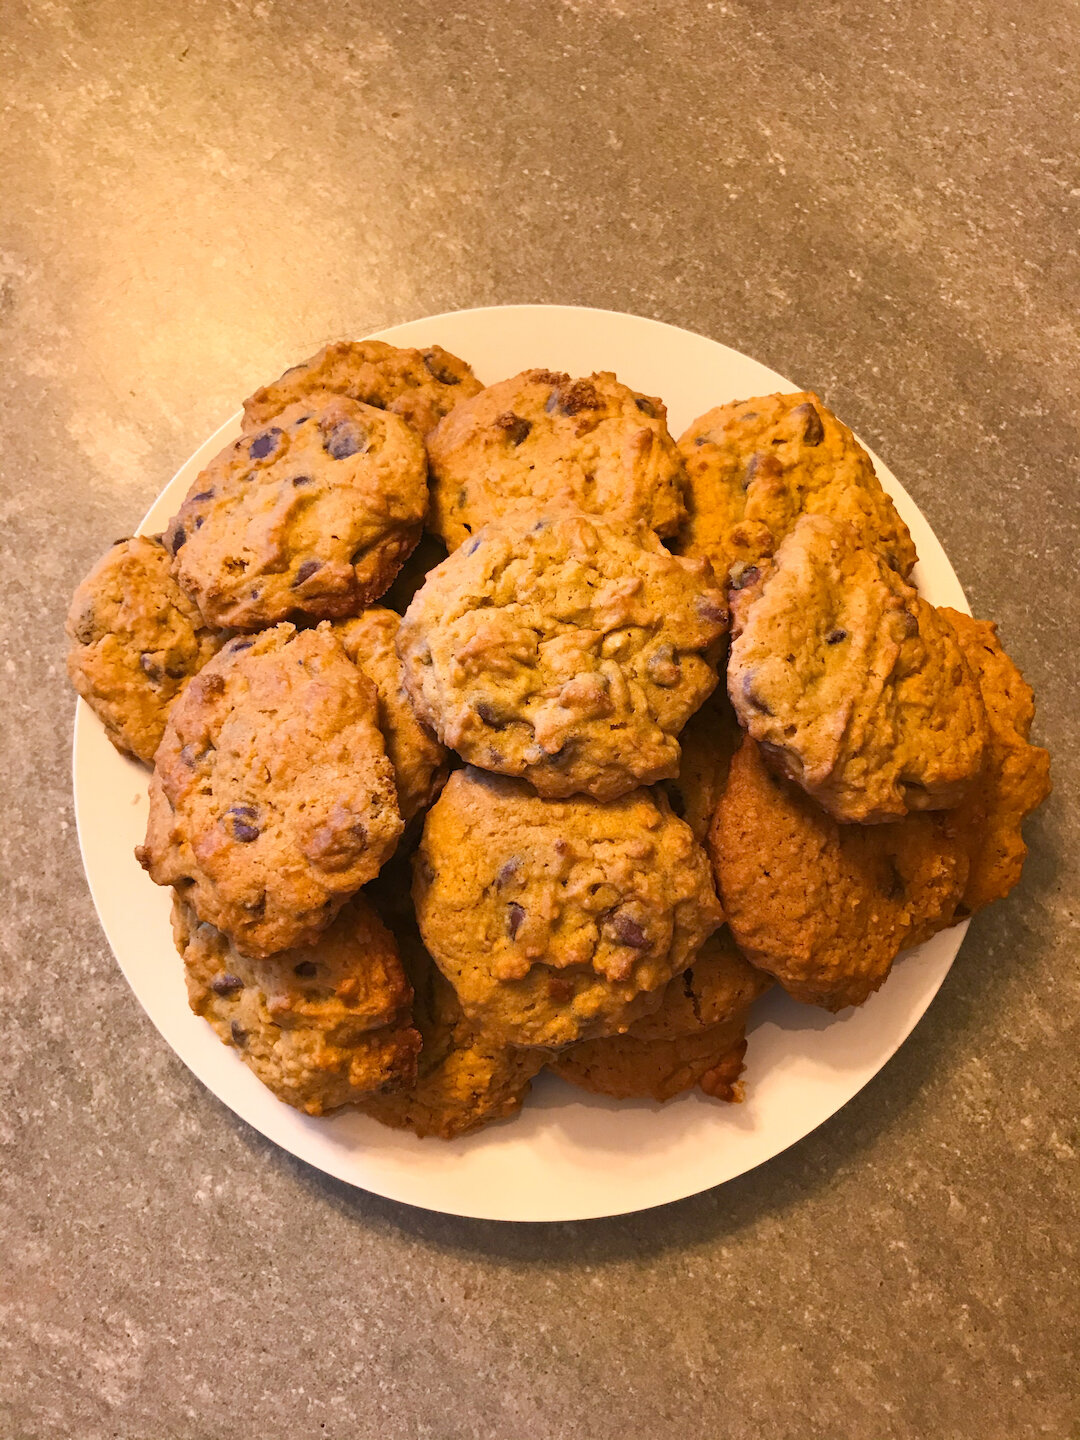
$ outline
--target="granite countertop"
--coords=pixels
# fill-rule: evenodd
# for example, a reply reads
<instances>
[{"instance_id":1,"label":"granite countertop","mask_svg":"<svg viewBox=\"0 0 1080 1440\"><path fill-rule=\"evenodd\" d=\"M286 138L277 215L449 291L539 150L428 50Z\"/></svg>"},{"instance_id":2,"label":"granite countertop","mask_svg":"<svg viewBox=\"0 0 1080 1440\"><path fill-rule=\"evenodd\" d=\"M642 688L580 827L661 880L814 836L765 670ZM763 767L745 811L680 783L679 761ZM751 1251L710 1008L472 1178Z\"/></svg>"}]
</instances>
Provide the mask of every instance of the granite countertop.
<instances>
[{"instance_id":1,"label":"granite countertop","mask_svg":"<svg viewBox=\"0 0 1080 1440\"><path fill-rule=\"evenodd\" d=\"M13 0L4 8L0 247L3 836L0 840L0 1436L3 1440L251 1437L676 1437L997 1440L1080 1435L1076 1372L1077 1107L1077 626L1078 137L1077 10L917 0L889 5L600 0L373 3ZM844 1111L796 1147L738 1181L665 1209L617 1220L529 1227L451 1220L350 1191L279 1152L209 1095L163 1043L121 979L95 918L79 862L68 777L73 700L64 683L62 622L72 586L114 536L128 532L167 478L253 386L326 340L457 307L524 300L589 304L655 316L712 335L817 390L886 458L933 523L978 613L992 615L1039 696L1038 737L1053 750L1056 793L1028 827L1032 853L1021 889L975 922L940 996L901 1053Z\"/></svg>"}]
</instances>

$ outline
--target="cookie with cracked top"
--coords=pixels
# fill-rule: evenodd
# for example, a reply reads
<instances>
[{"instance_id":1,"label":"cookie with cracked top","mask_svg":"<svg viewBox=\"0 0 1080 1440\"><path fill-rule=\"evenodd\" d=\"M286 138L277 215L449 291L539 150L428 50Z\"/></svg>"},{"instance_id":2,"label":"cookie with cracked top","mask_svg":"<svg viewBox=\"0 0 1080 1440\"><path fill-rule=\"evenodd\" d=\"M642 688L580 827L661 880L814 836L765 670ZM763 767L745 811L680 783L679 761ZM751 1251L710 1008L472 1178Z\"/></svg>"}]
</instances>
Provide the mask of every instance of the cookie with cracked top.
<instances>
[{"instance_id":1,"label":"cookie with cracked top","mask_svg":"<svg viewBox=\"0 0 1080 1440\"><path fill-rule=\"evenodd\" d=\"M410 1018L411 992L393 938L369 903L361 895L348 902L325 932L310 946L289 949L257 962L240 954L219 929L200 921L192 908L176 895L173 908L174 939L183 959L190 1005L281 1100L312 1115L320 1115L375 1094L401 1089L414 1083L421 1039Z\"/></svg>"},{"instance_id":2,"label":"cookie with cracked top","mask_svg":"<svg viewBox=\"0 0 1080 1440\"><path fill-rule=\"evenodd\" d=\"M478 393L482 387L468 364L436 344L425 350L399 347L377 340L332 342L309 359L290 368L278 380L260 388L244 403L244 429L261 429L294 402L306 402L315 394L333 393L401 416L422 438L456 405Z\"/></svg>"},{"instance_id":3,"label":"cookie with cracked top","mask_svg":"<svg viewBox=\"0 0 1080 1440\"><path fill-rule=\"evenodd\" d=\"M731 1101L742 1100L742 1088L738 1083L746 1047L745 1030L751 1002L771 985L771 978L751 967L738 950L726 926L704 943L686 970L667 984L659 1009L632 1024L625 1034L582 1042L559 1053L549 1066L559 1076L588 1090L621 1098L651 1098L662 1102L697 1086L715 1098Z\"/></svg>"},{"instance_id":4,"label":"cookie with cracked top","mask_svg":"<svg viewBox=\"0 0 1080 1440\"><path fill-rule=\"evenodd\" d=\"M737 946L753 965L773 975L793 998L835 1011L864 1002L885 980L898 953L955 922L970 872L967 834L953 811L921 812L888 824L868 826L838 823L794 784L771 773L754 741L747 736L733 759L707 840L720 898Z\"/></svg>"},{"instance_id":5,"label":"cookie with cracked top","mask_svg":"<svg viewBox=\"0 0 1080 1440\"><path fill-rule=\"evenodd\" d=\"M718 407L695 420L678 441L688 475L687 497L688 513L676 546L684 553L707 556L722 580L737 579L742 572L771 556L802 514L821 514L852 524L861 541L905 577L917 559L909 531L877 477L869 456L852 434L812 392L767 395Z\"/></svg>"},{"instance_id":6,"label":"cookie with cracked top","mask_svg":"<svg viewBox=\"0 0 1080 1440\"><path fill-rule=\"evenodd\" d=\"M534 513L567 507L650 529L662 537L672 535L683 521L685 474L680 454L668 431L663 401L631 390L608 371L575 380L565 373L534 368L490 387L458 407L427 437L433 489L429 524L452 551L489 522L520 506Z\"/></svg>"},{"instance_id":7,"label":"cookie with cracked top","mask_svg":"<svg viewBox=\"0 0 1080 1440\"><path fill-rule=\"evenodd\" d=\"M626 1030L633 1021L659 1007L666 983L683 969L722 920L706 856L659 791L638 790L606 805L586 796L546 801L522 782L469 769L454 772L428 816L415 862L413 891L419 927L428 951L454 988L466 1015L504 1043L551 1047Z\"/></svg>"},{"instance_id":8,"label":"cookie with cracked top","mask_svg":"<svg viewBox=\"0 0 1080 1440\"><path fill-rule=\"evenodd\" d=\"M375 685L379 700L379 722L388 755L394 770L400 812L405 823L431 803L445 782L448 771L448 752L420 722L403 684L401 663L394 646L400 623L399 615L382 607L371 607L352 619L334 623L334 628L350 657Z\"/></svg>"},{"instance_id":9,"label":"cookie with cracked top","mask_svg":"<svg viewBox=\"0 0 1080 1440\"><path fill-rule=\"evenodd\" d=\"M207 625L191 599L179 588L170 571L171 558L159 537L134 537L116 542L76 588L65 625L69 644L66 667L73 686L101 719L111 742L119 751L150 763L161 740L170 708L190 680L221 647L227 636Z\"/></svg>"},{"instance_id":10,"label":"cookie with cracked top","mask_svg":"<svg viewBox=\"0 0 1080 1440\"><path fill-rule=\"evenodd\" d=\"M605 800L678 772L680 729L716 686L715 663L728 620L724 596L714 585L707 563L671 556L652 534L573 512L545 517L509 516L493 523L434 570L409 607L397 636L406 686L421 719L466 761L499 773L523 777L548 798L583 792Z\"/></svg>"},{"instance_id":11,"label":"cookie with cracked top","mask_svg":"<svg viewBox=\"0 0 1080 1440\"><path fill-rule=\"evenodd\" d=\"M964 798L980 773L986 749L988 723L979 689L950 624L874 552L862 548L851 526L822 516L803 516L753 581L733 595L733 634L728 671L728 693L741 723L763 747L770 765L799 784L840 822L882 823L916 810L952 808Z\"/></svg>"},{"instance_id":12,"label":"cookie with cracked top","mask_svg":"<svg viewBox=\"0 0 1080 1440\"><path fill-rule=\"evenodd\" d=\"M234 640L197 675L173 709L155 760L146 842L135 853L156 884L176 886L198 916L224 932L240 952L258 959L287 948L315 942L353 892L375 876L396 845L402 830L392 769L378 725L378 701L374 685L349 658L328 624L299 633L290 624Z\"/></svg>"},{"instance_id":13,"label":"cookie with cracked top","mask_svg":"<svg viewBox=\"0 0 1080 1440\"><path fill-rule=\"evenodd\" d=\"M426 462L421 441L401 418L339 396L322 395L285 408L264 429L247 432L221 452L197 478L165 534L178 582L194 598L207 622L251 631L294 618L332 619L353 615L387 589L420 538L427 501Z\"/></svg>"}]
</instances>

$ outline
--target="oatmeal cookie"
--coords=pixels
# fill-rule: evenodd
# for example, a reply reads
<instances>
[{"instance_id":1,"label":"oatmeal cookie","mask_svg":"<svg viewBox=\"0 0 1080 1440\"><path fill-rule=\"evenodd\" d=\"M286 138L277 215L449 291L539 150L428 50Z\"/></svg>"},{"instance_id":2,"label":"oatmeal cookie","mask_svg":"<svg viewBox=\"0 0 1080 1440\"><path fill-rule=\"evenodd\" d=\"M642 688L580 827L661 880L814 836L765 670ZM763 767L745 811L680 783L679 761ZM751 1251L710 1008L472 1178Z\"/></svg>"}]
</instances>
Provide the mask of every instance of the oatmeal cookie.
<instances>
[{"instance_id":1,"label":"oatmeal cookie","mask_svg":"<svg viewBox=\"0 0 1080 1440\"><path fill-rule=\"evenodd\" d=\"M745 1050L745 1027L750 1004L772 981L742 958L725 926L711 937L693 958L690 967L667 984L659 1010L633 1023L624 1035L586 1041L558 1053L549 1067L563 1078L586 1089L620 1098L648 1097L661 1102L698 1085L707 1093L727 1101L743 1098L737 1083Z\"/></svg>"},{"instance_id":2,"label":"oatmeal cookie","mask_svg":"<svg viewBox=\"0 0 1080 1440\"><path fill-rule=\"evenodd\" d=\"M567 507L653 530L660 536L671 536L683 521L685 473L679 452L667 430L666 410L661 400L634 392L607 372L576 380L565 374L535 368L490 387L457 408L427 437L432 479L431 525L452 551L490 521L523 504L531 513Z\"/></svg>"},{"instance_id":3,"label":"oatmeal cookie","mask_svg":"<svg viewBox=\"0 0 1080 1440\"><path fill-rule=\"evenodd\" d=\"M244 404L244 429L260 429L289 406L317 394L333 393L399 415L422 437L457 404L477 394L482 387L467 363L436 345L424 350L397 347L375 339L357 342L341 341L329 344L308 360L288 369L276 382L259 388Z\"/></svg>"},{"instance_id":4,"label":"oatmeal cookie","mask_svg":"<svg viewBox=\"0 0 1080 1440\"><path fill-rule=\"evenodd\" d=\"M906 577L918 558L908 530L879 481L867 453L813 392L764 396L719 407L696 419L679 441L688 474L688 515L677 546L684 553L706 556L723 581L771 556L802 514L822 514L851 524L863 545L876 551L894 569Z\"/></svg>"},{"instance_id":5,"label":"oatmeal cookie","mask_svg":"<svg viewBox=\"0 0 1080 1440\"><path fill-rule=\"evenodd\" d=\"M190 1008L209 1022L223 1042L236 1048L246 1065L283 1101L316 1116L376 1093L409 1086L415 1081L420 1035L410 1022L411 992L392 937L368 902L359 896L348 903L314 945L286 950L258 962L242 956L214 926L200 922L192 908L176 895L173 908L174 938L184 962Z\"/></svg>"},{"instance_id":6,"label":"oatmeal cookie","mask_svg":"<svg viewBox=\"0 0 1080 1440\"><path fill-rule=\"evenodd\" d=\"M839 824L792 783L774 775L765 764L759 747L748 736L733 759L707 842L726 918L739 948L753 965L771 973L795 999L834 1010L861 1003L884 982L897 953L953 923L970 873L966 838L951 812L918 812L894 823L869 826Z\"/></svg>"},{"instance_id":7,"label":"oatmeal cookie","mask_svg":"<svg viewBox=\"0 0 1080 1440\"><path fill-rule=\"evenodd\" d=\"M714 660L728 620L723 596L714 586L707 563L672 557L648 531L628 529L590 516L565 513L543 518L516 516L494 522L435 569L408 609L397 638L406 686L422 721L469 762L500 773L525 777L545 797L562 797L581 791L606 800L678 772L678 731L716 686Z\"/></svg>"},{"instance_id":8,"label":"oatmeal cookie","mask_svg":"<svg viewBox=\"0 0 1080 1440\"><path fill-rule=\"evenodd\" d=\"M400 617L386 608L372 607L357 617L335 623L334 628L349 655L375 685L379 699L379 724L396 779L399 810L405 823L432 802L444 783L448 772L448 756L446 750L420 723L402 683L402 666L395 649L395 639L400 623Z\"/></svg>"},{"instance_id":9,"label":"oatmeal cookie","mask_svg":"<svg viewBox=\"0 0 1080 1440\"><path fill-rule=\"evenodd\" d=\"M209 623L256 631L292 617L337 618L355 614L386 590L420 537L427 502L426 463L421 441L402 419L340 396L289 406L266 429L246 433L220 453L198 477L164 539L174 557L174 573Z\"/></svg>"},{"instance_id":10,"label":"oatmeal cookie","mask_svg":"<svg viewBox=\"0 0 1080 1440\"><path fill-rule=\"evenodd\" d=\"M378 701L374 686L351 661L328 625L299 633L289 624L233 641L199 673L173 708L155 763L146 843L135 854L157 884L177 886L199 916L224 932L240 952L258 959L284 949L314 942L353 892L374 877L395 846L402 829L392 771L378 726Z\"/></svg>"},{"instance_id":11,"label":"oatmeal cookie","mask_svg":"<svg viewBox=\"0 0 1080 1440\"><path fill-rule=\"evenodd\" d=\"M883 823L915 810L953 807L962 800L983 766L988 726L980 692L950 624L875 554L860 547L850 526L821 516L803 516L767 565L733 599L733 636L728 674L728 692L741 723L764 748L770 764L800 785L839 821Z\"/></svg>"},{"instance_id":12,"label":"oatmeal cookie","mask_svg":"<svg viewBox=\"0 0 1080 1440\"><path fill-rule=\"evenodd\" d=\"M428 816L415 866L414 893L418 923L427 949L456 992L466 1015L504 1043L556 1047L581 1039L621 1032L642 1015L659 1007L666 982L683 969L722 919L705 855L660 792L640 790L604 805L584 795L561 801L544 800L523 783L470 769L455 772Z\"/></svg>"},{"instance_id":13,"label":"oatmeal cookie","mask_svg":"<svg viewBox=\"0 0 1080 1440\"><path fill-rule=\"evenodd\" d=\"M534 1078L547 1060L543 1050L513 1048L487 1036L474 1023L466 1019L451 985L440 973L425 950L413 924L410 935L396 934L415 994L413 1015L423 1041L416 1083L399 1092L371 1097L360 1107L378 1121L393 1128L408 1129L420 1137L436 1136L447 1141L518 1113Z\"/></svg>"},{"instance_id":14,"label":"oatmeal cookie","mask_svg":"<svg viewBox=\"0 0 1080 1440\"><path fill-rule=\"evenodd\" d=\"M151 764L162 737L170 707L191 678L223 645L225 636L207 626L192 601L177 585L170 572L171 557L158 537L136 537L116 542L75 590L65 628L70 645L66 661L72 685L100 718L116 749Z\"/></svg>"},{"instance_id":15,"label":"oatmeal cookie","mask_svg":"<svg viewBox=\"0 0 1080 1440\"><path fill-rule=\"evenodd\" d=\"M983 771L970 797L960 807L954 820L967 837L971 868L960 909L968 914L1008 894L1020 878L1027 847L1020 832L1024 818L1047 798L1050 791L1049 752L1028 742L1035 709L1032 689L1001 647L994 622L982 621L945 607L937 612L949 621L981 689L989 724L989 739Z\"/></svg>"}]
</instances>

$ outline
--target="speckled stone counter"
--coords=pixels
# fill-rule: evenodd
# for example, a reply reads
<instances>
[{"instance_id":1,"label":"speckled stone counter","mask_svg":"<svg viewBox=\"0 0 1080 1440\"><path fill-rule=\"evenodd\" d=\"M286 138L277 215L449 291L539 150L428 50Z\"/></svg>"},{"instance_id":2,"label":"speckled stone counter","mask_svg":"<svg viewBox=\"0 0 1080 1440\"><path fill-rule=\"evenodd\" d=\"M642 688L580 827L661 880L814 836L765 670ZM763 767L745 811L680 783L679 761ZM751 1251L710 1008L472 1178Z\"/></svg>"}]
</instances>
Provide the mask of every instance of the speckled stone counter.
<instances>
[{"instance_id":1,"label":"speckled stone counter","mask_svg":"<svg viewBox=\"0 0 1080 1440\"><path fill-rule=\"evenodd\" d=\"M1077 751L1077 410L1078 20L1075 8L967 3L826 4L480 0L468 6L268 0L9 4L0 23L4 108L0 139L0 543L3 823L0 832L0 1434L4 1440L326 1436L754 1440L1073 1437L1077 1431ZM584 303L652 315L713 335L819 391L894 467L936 528L978 613L992 614L1039 695L1038 735L1054 752L1056 793L1028 829L1033 852L1022 889L976 922L941 993L908 1045L844 1111L794 1149L736 1182L664 1210L608 1222L518 1228L444 1219L350 1191L275 1150L204 1091L159 1038L129 992L99 931L80 868L68 781L73 700L63 681L62 621L71 587L113 536L128 532L167 477L254 385L325 341L448 308L521 300Z\"/></svg>"}]
</instances>

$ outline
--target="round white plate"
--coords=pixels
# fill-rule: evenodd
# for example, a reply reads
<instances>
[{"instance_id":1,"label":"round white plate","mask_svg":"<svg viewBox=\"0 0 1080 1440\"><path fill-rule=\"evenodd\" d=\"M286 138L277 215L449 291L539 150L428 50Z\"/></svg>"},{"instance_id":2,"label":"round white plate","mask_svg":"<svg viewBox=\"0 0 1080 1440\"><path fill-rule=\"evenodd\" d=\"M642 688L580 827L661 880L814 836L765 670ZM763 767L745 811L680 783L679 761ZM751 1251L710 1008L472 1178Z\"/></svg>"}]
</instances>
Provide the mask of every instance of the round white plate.
<instances>
[{"instance_id":1,"label":"round white plate","mask_svg":"<svg viewBox=\"0 0 1080 1440\"><path fill-rule=\"evenodd\" d=\"M80 700L75 723L74 790L79 837L88 881L104 931L136 996L168 1043L215 1096L262 1134L317 1168L381 1196L449 1214L512 1221L572 1220L626 1213L676 1200L726 1181L778 1154L831 1116L865 1085L907 1037L936 993L964 936L965 925L946 931L904 957L883 989L861 1008L835 1017L772 992L755 1008L746 1063L747 1100L743 1105L723 1105L695 1092L664 1105L594 1098L548 1075L540 1076L520 1117L451 1143L399 1134L355 1113L312 1119L280 1103L187 1006L181 967L171 941L168 892L151 884L132 856L143 837L147 806L145 769L116 754L94 714ZM440 344L468 360L486 384L536 365L581 375L608 368L635 389L664 397L675 436L698 414L728 400L799 388L761 364L703 336L632 315L575 307L521 305L443 314L385 330L378 337L407 347ZM876 470L913 534L920 558L915 579L928 600L967 610L964 595L947 558L921 513L876 455ZM203 444L157 499L140 528L149 534L162 530L200 469L240 431L237 414Z\"/></svg>"}]
</instances>

